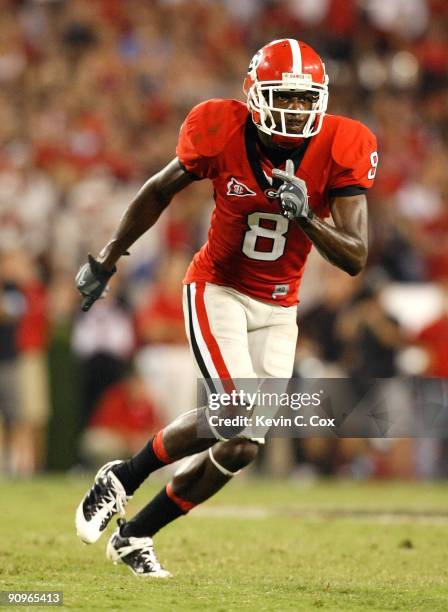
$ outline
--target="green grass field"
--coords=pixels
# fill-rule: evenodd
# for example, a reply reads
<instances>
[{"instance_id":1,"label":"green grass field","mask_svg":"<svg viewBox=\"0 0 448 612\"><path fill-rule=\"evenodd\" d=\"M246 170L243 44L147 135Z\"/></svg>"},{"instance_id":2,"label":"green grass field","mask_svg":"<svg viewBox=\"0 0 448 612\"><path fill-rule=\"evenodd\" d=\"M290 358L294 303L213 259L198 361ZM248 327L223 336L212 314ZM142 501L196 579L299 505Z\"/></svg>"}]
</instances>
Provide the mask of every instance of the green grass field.
<instances>
[{"instance_id":1,"label":"green grass field","mask_svg":"<svg viewBox=\"0 0 448 612\"><path fill-rule=\"evenodd\" d=\"M76 610L212 610L216 611L251 610L448 610L448 485L382 483L368 484L331 483L306 486L297 482L264 481L237 479L207 504L179 520L156 537L156 548L161 561L175 576L170 580L160 581L135 578L125 566L113 566L105 557L106 536L93 546L82 545L76 538L73 524L74 510L90 480L56 477L23 482L1 482L0 563L0 590L63 590L64 608ZM142 487L129 505L131 514L159 487L153 484Z\"/></svg>"}]
</instances>

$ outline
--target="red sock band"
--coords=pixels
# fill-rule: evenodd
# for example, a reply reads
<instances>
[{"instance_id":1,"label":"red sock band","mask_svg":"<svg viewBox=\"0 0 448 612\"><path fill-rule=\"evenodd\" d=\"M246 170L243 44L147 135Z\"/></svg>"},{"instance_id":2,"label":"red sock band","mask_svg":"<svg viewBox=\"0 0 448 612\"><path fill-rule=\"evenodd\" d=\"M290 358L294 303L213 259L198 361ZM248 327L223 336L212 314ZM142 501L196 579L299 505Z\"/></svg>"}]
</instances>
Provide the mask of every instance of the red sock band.
<instances>
[{"instance_id":1,"label":"red sock band","mask_svg":"<svg viewBox=\"0 0 448 612\"><path fill-rule=\"evenodd\" d=\"M158 459L164 463L168 464L174 461L167 453L164 446L163 439L163 430L160 430L156 435L153 440L152 447L154 452Z\"/></svg>"},{"instance_id":2,"label":"red sock band","mask_svg":"<svg viewBox=\"0 0 448 612\"><path fill-rule=\"evenodd\" d=\"M172 487L169 482L166 487L166 493L169 498L185 513L186 513L194 507L197 505L190 501L183 499L178 496L173 492Z\"/></svg>"}]
</instances>

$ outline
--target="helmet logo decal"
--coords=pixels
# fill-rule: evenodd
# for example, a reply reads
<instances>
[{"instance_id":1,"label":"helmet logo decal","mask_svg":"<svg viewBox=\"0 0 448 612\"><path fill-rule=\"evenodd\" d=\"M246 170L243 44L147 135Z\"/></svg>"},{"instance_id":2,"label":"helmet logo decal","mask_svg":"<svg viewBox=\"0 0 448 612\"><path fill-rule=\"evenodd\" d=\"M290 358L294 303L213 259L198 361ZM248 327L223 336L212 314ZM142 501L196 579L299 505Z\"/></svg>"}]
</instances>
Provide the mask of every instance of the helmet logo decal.
<instances>
[{"instance_id":1,"label":"helmet logo decal","mask_svg":"<svg viewBox=\"0 0 448 612\"><path fill-rule=\"evenodd\" d=\"M252 196L256 196L256 193L249 188L243 183L239 181L232 177L227 184L227 195L232 196L241 197Z\"/></svg>"},{"instance_id":2,"label":"helmet logo decal","mask_svg":"<svg viewBox=\"0 0 448 612\"><path fill-rule=\"evenodd\" d=\"M257 52L252 58L249 65L248 70L248 74L252 73L253 72L257 69L261 62L261 59L263 50L261 49L257 51Z\"/></svg>"}]
</instances>

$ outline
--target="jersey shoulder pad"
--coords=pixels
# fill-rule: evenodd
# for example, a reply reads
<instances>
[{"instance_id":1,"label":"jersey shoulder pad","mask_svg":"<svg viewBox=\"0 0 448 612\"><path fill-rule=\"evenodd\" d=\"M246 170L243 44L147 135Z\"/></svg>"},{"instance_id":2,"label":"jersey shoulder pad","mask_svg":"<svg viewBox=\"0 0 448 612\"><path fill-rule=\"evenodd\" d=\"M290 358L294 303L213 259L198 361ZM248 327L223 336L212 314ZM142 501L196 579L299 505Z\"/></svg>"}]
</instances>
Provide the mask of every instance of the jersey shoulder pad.
<instances>
[{"instance_id":1,"label":"jersey shoulder pad","mask_svg":"<svg viewBox=\"0 0 448 612\"><path fill-rule=\"evenodd\" d=\"M356 195L371 187L375 177L378 161L376 137L365 125L358 121L344 117L328 115L326 123L326 132L331 153L331 168L328 186L330 196L337 195L343 196Z\"/></svg>"},{"instance_id":2,"label":"jersey shoulder pad","mask_svg":"<svg viewBox=\"0 0 448 612\"><path fill-rule=\"evenodd\" d=\"M244 123L248 114L246 106L237 100L211 99L197 105L190 111L181 128L181 135L189 141L196 150L197 154L204 157L214 157L222 151L233 133Z\"/></svg>"},{"instance_id":3,"label":"jersey shoulder pad","mask_svg":"<svg viewBox=\"0 0 448 612\"><path fill-rule=\"evenodd\" d=\"M331 116L333 123L334 134L332 145L332 159L340 168L354 168L366 155L369 160L371 154L377 150L376 138L369 128L359 121L341 116Z\"/></svg>"}]
</instances>

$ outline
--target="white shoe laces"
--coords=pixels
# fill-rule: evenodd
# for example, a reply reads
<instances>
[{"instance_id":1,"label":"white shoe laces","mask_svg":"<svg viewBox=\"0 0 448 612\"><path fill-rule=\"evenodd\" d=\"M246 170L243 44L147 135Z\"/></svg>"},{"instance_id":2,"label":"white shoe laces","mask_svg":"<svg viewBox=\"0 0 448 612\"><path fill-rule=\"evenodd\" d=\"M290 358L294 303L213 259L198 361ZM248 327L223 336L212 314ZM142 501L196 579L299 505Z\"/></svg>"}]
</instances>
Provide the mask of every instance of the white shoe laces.
<instances>
[{"instance_id":1,"label":"white shoe laces","mask_svg":"<svg viewBox=\"0 0 448 612\"><path fill-rule=\"evenodd\" d=\"M111 472L106 476L110 478L111 487L101 498L101 499L97 504L98 512L106 512L106 518L110 518L108 516L117 512L122 516L126 515L124 509L127 502L130 497L127 496L123 487L117 477Z\"/></svg>"},{"instance_id":2,"label":"white shoe laces","mask_svg":"<svg viewBox=\"0 0 448 612\"><path fill-rule=\"evenodd\" d=\"M120 548L116 549L118 555L122 558L134 552L139 552L140 556L145 564L149 564L155 572L162 571L162 567L158 561L154 551L152 539L147 537L141 538L129 537L128 540L129 544L125 546L120 546Z\"/></svg>"},{"instance_id":3,"label":"white shoe laces","mask_svg":"<svg viewBox=\"0 0 448 612\"><path fill-rule=\"evenodd\" d=\"M125 491L122 485L118 479L112 471L109 475L115 494L115 498L111 493L111 501L115 501L117 509L121 516L125 516L125 511L124 509L127 502L130 497L127 496Z\"/></svg>"}]
</instances>

